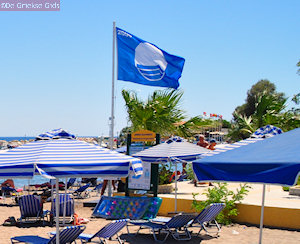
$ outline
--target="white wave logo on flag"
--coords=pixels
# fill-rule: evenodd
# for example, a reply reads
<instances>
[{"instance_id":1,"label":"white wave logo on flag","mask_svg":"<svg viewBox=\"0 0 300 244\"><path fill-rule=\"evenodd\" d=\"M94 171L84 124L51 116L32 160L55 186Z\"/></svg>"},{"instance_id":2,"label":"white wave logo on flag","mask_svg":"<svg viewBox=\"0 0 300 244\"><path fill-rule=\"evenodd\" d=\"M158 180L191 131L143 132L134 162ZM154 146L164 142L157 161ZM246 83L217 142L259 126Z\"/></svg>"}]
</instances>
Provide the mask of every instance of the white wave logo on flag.
<instances>
[{"instance_id":1,"label":"white wave logo on flag","mask_svg":"<svg viewBox=\"0 0 300 244\"><path fill-rule=\"evenodd\" d=\"M135 65L141 75L146 79L150 81L158 81L162 79L164 77L166 68L167 68L167 63L163 54L162 51L150 43L144 42L138 45L135 50Z\"/></svg>"}]
</instances>

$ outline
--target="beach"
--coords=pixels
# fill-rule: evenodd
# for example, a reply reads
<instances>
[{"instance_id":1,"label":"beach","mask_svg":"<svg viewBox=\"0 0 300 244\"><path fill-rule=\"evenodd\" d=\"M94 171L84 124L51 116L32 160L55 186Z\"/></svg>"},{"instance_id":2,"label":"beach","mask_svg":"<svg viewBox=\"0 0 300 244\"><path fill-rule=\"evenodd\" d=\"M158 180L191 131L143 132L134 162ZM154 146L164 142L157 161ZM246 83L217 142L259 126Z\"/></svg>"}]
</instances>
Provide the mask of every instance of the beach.
<instances>
[{"instance_id":1,"label":"beach","mask_svg":"<svg viewBox=\"0 0 300 244\"><path fill-rule=\"evenodd\" d=\"M238 224L233 224L229 226L223 226L219 238L214 238L207 235L203 230L197 238L196 234L199 229L197 228L191 228L192 232L192 240L187 243L220 244L230 243L237 244L243 243L248 244L253 244L258 243L259 232L259 228L254 226L249 226ZM10 243L10 238L14 236L27 235L38 235L46 238L48 237L47 233L51 231L55 231L55 227L33 227L23 228L12 226L4 226L0 225L0 243L3 244ZM287 244L300 243L300 232L288 230L264 228L263 233L263 243L270 244L268 243L277 244ZM75 212L80 217L87 218L91 221L86 226L86 230L83 232L92 234L97 232L101 228L111 221L100 218L91 218L93 208L87 207L83 207L83 202L87 200L75 199ZM143 230L135 237L127 234L126 227L120 233L121 239L125 240L125 243L154 243L153 237L147 230ZM14 216L16 219L20 217L20 213L19 206L14 206L10 207L4 206L0 206L0 221L1 225L9 216ZM50 203L44 203L44 210L50 210ZM135 232L138 228L134 226L129 226L130 232ZM174 239L173 240L170 236L165 243L175 243ZM100 198L95 195L91 198L94 199ZM10 203L11 199L6 199L6 203Z\"/></svg>"}]
</instances>

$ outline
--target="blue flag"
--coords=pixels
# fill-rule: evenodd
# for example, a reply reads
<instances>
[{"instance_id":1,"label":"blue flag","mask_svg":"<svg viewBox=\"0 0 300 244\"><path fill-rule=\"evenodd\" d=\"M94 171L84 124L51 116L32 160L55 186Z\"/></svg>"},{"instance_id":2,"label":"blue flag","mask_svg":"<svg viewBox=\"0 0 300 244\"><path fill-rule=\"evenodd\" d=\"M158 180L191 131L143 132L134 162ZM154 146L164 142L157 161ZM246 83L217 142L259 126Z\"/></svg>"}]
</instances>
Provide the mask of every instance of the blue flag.
<instances>
[{"instance_id":1,"label":"blue flag","mask_svg":"<svg viewBox=\"0 0 300 244\"><path fill-rule=\"evenodd\" d=\"M128 81L145 85L153 86L166 87L177 89L179 86L178 80L181 76L185 60L183 58L169 54L156 46L137 37L119 28L116 28L118 59L118 80Z\"/></svg>"}]
</instances>

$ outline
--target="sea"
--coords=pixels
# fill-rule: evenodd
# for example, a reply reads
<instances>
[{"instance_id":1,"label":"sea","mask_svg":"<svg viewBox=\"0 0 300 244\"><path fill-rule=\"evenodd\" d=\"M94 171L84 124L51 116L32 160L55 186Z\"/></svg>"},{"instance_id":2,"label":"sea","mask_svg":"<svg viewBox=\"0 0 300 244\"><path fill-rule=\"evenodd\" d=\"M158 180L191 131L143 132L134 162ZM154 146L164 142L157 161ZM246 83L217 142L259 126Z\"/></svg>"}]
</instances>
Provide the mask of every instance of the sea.
<instances>
[{"instance_id":1,"label":"sea","mask_svg":"<svg viewBox=\"0 0 300 244\"><path fill-rule=\"evenodd\" d=\"M20 140L18 141L22 140L26 140L35 139L35 137L28 137L24 136L26 137L0 137L0 140L5 140L7 141Z\"/></svg>"}]
</instances>

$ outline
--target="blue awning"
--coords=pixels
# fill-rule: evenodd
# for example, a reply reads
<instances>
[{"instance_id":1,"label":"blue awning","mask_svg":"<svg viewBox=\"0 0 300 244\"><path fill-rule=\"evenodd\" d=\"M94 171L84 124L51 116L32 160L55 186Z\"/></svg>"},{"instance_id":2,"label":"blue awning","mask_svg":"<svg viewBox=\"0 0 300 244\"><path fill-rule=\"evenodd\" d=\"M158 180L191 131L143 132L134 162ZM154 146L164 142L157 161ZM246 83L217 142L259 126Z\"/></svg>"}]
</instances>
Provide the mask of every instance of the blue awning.
<instances>
[{"instance_id":1,"label":"blue awning","mask_svg":"<svg viewBox=\"0 0 300 244\"><path fill-rule=\"evenodd\" d=\"M288 132L243 146L221 153L209 157L205 157L199 160L193 162L193 169L198 180L203 182L212 181L224 181L243 182L264 183L286 185L294 185L300 172L300 144L299 140L300 136L300 128Z\"/></svg>"}]
</instances>

